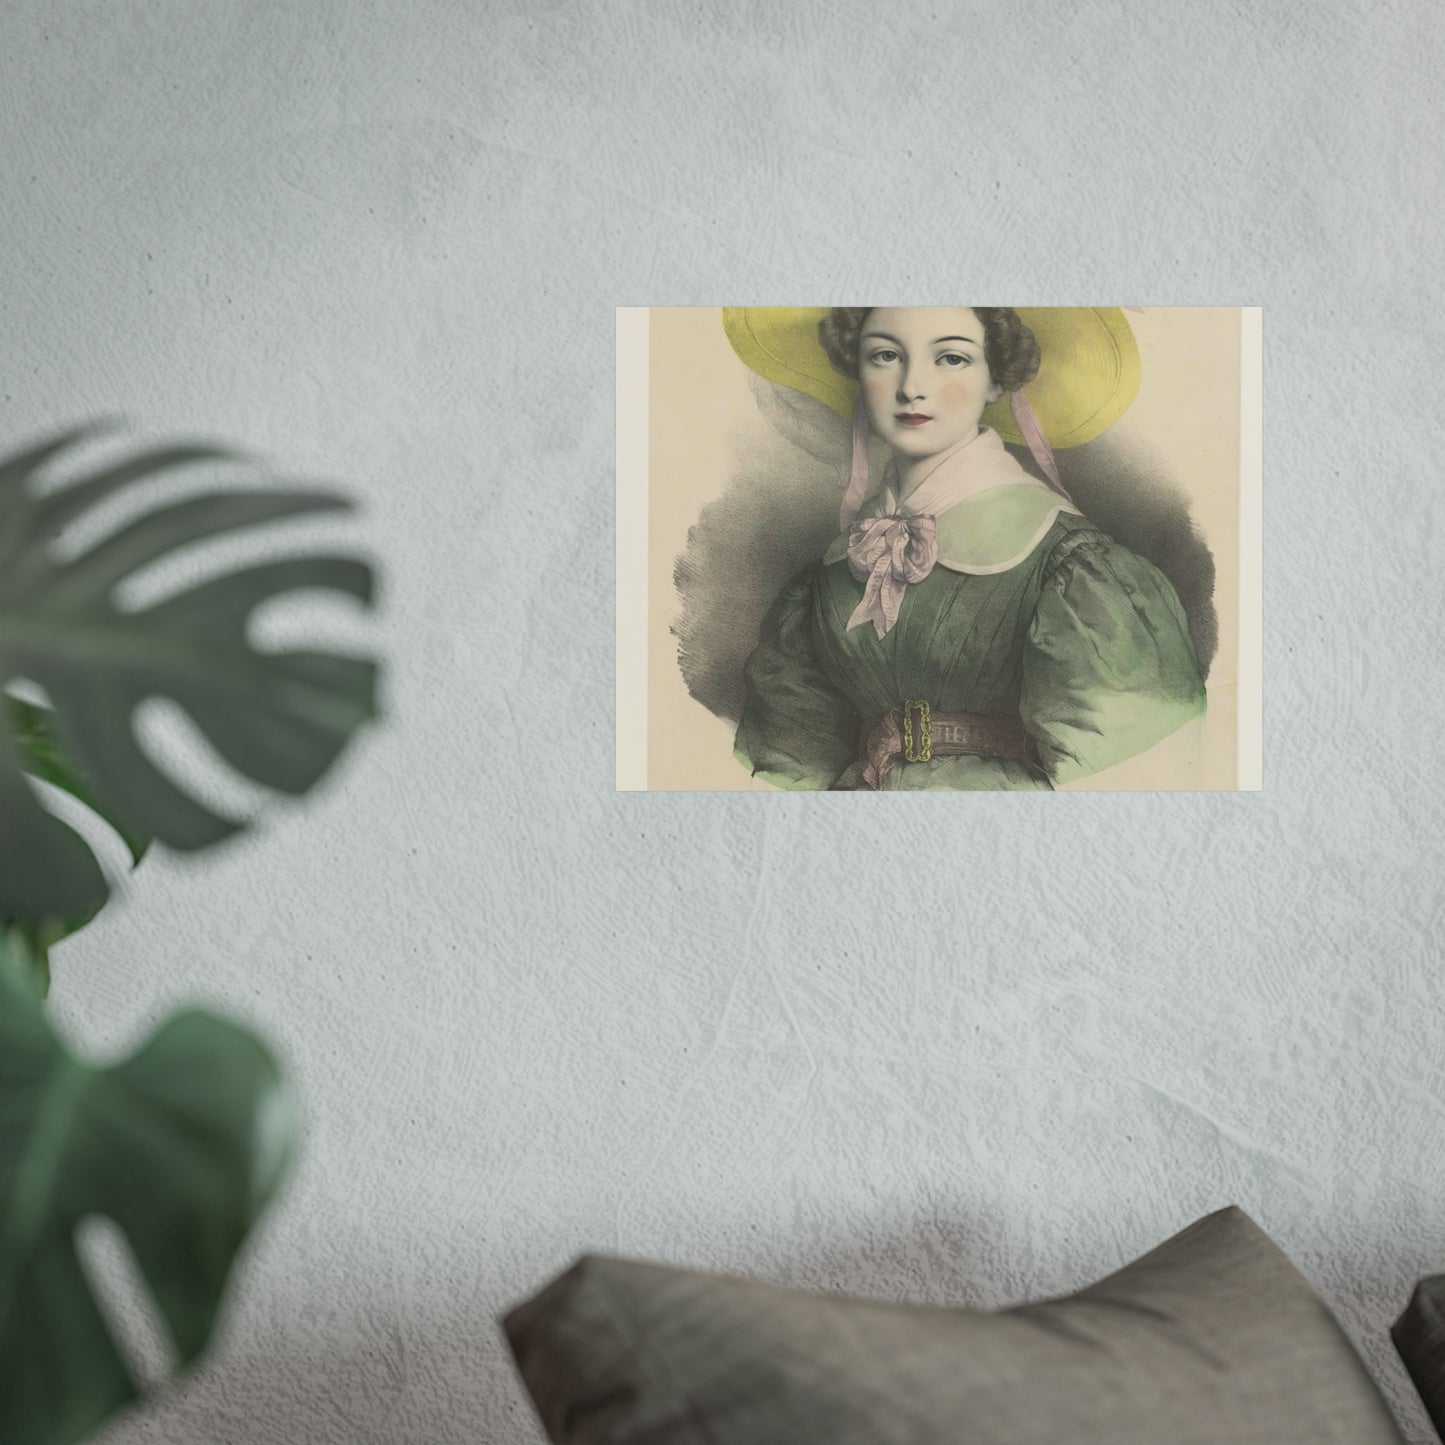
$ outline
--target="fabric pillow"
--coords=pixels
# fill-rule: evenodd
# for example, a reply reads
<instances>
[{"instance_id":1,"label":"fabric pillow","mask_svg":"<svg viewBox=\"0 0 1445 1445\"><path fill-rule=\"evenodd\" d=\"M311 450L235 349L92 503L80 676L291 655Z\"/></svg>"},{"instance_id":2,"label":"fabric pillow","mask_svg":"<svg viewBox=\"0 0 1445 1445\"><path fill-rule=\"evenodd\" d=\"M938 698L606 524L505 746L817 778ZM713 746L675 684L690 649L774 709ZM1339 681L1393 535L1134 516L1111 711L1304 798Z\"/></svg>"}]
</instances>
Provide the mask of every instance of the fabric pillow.
<instances>
[{"instance_id":1,"label":"fabric pillow","mask_svg":"<svg viewBox=\"0 0 1445 1445\"><path fill-rule=\"evenodd\" d=\"M1242 1211L1233 1207L1206 1217L1118 1272L1072 1296L991 1314L969 1310L903 1306L832 1297L623 1259L587 1256L503 1321L523 1380L555 1445L1295 1445L1401 1445L1403 1438L1344 1333L1287 1258Z\"/></svg>"},{"instance_id":2,"label":"fabric pillow","mask_svg":"<svg viewBox=\"0 0 1445 1445\"><path fill-rule=\"evenodd\" d=\"M1392 1328L1392 1338L1438 1433L1445 1439L1445 1275L1436 1275L1420 1281L1406 1309Z\"/></svg>"}]
</instances>

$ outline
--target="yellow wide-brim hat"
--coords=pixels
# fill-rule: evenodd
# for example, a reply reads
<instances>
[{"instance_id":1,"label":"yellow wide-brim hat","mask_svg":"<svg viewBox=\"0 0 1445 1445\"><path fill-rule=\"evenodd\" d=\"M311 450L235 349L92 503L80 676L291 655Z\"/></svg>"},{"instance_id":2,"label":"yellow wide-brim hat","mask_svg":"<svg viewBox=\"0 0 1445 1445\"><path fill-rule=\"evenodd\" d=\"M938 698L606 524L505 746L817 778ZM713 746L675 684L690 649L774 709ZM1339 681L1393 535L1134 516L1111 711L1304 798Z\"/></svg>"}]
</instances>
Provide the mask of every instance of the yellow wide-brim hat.
<instances>
[{"instance_id":1,"label":"yellow wide-brim hat","mask_svg":"<svg viewBox=\"0 0 1445 1445\"><path fill-rule=\"evenodd\" d=\"M1099 436L1116 422L1138 395L1141 359L1130 325L1120 308L1020 308L1016 312L1040 343L1041 359L1038 375L1023 388L1051 447L1077 447ZM818 338L818 326L829 307L724 307L722 311L724 329L736 354L759 376L816 397L848 421L852 419L859 391L858 382L833 369ZM1005 394L984 409L981 420L1007 442L1025 444Z\"/></svg>"}]
</instances>

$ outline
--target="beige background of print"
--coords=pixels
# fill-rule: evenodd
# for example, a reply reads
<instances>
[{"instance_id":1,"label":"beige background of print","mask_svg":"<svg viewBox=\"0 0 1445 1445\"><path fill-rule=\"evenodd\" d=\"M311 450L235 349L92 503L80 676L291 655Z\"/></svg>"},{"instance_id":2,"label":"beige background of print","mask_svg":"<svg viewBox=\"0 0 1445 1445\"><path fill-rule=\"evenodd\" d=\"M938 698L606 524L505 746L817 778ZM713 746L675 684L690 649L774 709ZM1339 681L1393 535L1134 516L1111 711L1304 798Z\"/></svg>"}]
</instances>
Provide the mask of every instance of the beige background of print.
<instances>
[{"instance_id":1,"label":"beige background of print","mask_svg":"<svg viewBox=\"0 0 1445 1445\"><path fill-rule=\"evenodd\" d=\"M646 445L627 455L619 431L619 579L637 575L636 539L622 534L646 516L645 684L636 667L627 678L625 653L636 657L635 639L623 635L642 618L643 606L626 607L619 588L619 785L664 790L778 791L750 775L731 757L735 723L716 717L689 694L678 666L676 638L670 630L680 607L672 573L701 509L729 488L741 453L795 452L800 469L822 466L779 435L761 414L749 386L749 372L727 344L718 307L652 308L647 315ZM1237 308L1151 308L1128 314L1142 357L1139 397L1110 433L1160 457L1170 477L1190 496L1192 516L1215 558L1219 645L1209 673L1207 718L1140 757L1070 786L1070 790L1227 789L1257 785L1257 750L1240 755L1241 311ZM619 417L640 421L640 353L619 357ZM645 784L624 766L624 753L639 757L637 728L646 729ZM1250 620L1250 638L1256 653L1258 618ZM646 708L639 707L638 686L645 686Z\"/></svg>"}]
</instances>

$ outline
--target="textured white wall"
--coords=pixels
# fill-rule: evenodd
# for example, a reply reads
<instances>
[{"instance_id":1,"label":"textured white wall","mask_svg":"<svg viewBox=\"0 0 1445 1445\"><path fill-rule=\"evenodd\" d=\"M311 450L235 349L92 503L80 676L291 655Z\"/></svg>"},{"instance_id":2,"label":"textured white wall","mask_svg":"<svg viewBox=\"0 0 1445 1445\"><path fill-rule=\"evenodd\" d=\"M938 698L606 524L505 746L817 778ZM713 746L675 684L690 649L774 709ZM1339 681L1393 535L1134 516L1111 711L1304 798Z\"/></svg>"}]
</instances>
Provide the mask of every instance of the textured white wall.
<instances>
[{"instance_id":1,"label":"textured white wall","mask_svg":"<svg viewBox=\"0 0 1445 1445\"><path fill-rule=\"evenodd\" d=\"M1215 1206L1238 1201L1288 1249L1342 1317L1421 1441L1428 1437L1384 1334L1418 1274L1442 1268L1442 802L1433 756L1442 677L1439 179L1441 11L1415 1L1210 4L542 4L532 0L308 0L308 4L11 0L0 13L0 437L14 442L85 414L124 413L151 434L198 431L248 442L290 469L344 480L368 505L351 531L384 559L388 717L307 809L275 809L254 837L199 863L151 860L127 901L57 954L57 1012L94 1049L127 1045L184 998L239 1010L278 1043L304 1095L309 1138L287 1196L247 1260L219 1351L182 1393L110 1433L111 1445L537 1441L493 1318L583 1249L619 1251L862 1293L993 1305L1083 1284ZM1265 305L1266 792L1251 796L907 797L822 796L616 796L612 789L612 323L615 304L951 296L984 284L990 295L1043 301Z\"/></svg>"}]
</instances>

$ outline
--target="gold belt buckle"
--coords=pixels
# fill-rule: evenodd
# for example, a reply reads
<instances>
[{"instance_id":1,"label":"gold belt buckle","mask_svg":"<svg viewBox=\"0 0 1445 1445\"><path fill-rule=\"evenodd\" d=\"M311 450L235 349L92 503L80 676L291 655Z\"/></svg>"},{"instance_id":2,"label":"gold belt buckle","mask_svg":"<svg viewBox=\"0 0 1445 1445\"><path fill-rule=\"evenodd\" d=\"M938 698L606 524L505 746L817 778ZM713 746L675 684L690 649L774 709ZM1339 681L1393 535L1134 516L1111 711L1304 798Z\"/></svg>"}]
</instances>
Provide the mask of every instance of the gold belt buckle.
<instances>
[{"instance_id":1,"label":"gold belt buckle","mask_svg":"<svg viewBox=\"0 0 1445 1445\"><path fill-rule=\"evenodd\" d=\"M927 700L908 699L903 708L903 756L907 762L925 762L931 760L931 720L930 705Z\"/></svg>"}]
</instances>

